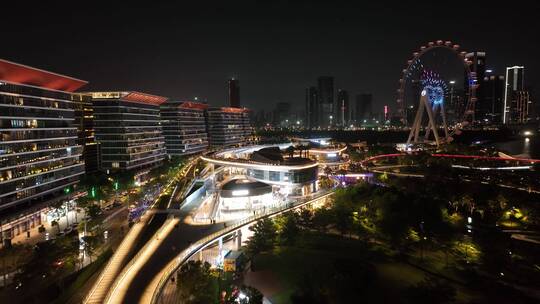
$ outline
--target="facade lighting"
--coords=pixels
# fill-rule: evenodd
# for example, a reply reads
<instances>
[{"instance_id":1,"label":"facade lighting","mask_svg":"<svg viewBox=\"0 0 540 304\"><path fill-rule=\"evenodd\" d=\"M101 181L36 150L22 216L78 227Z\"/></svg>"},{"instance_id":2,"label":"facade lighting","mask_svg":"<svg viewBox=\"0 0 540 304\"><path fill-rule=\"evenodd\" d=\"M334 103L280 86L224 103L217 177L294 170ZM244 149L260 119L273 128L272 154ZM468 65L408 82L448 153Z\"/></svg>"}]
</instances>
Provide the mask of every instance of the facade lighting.
<instances>
[{"instance_id":1,"label":"facade lighting","mask_svg":"<svg viewBox=\"0 0 540 304\"><path fill-rule=\"evenodd\" d=\"M232 190L232 195L235 196L245 196L249 194L249 190L234 190L233 192Z\"/></svg>"}]
</instances>

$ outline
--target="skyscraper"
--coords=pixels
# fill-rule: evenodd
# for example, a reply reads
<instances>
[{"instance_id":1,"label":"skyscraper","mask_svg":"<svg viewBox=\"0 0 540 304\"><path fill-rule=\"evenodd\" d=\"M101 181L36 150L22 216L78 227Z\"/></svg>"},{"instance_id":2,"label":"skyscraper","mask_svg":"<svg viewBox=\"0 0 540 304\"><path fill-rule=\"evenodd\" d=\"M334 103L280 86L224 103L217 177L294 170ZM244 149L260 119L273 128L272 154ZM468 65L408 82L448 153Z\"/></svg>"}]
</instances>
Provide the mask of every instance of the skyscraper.
<instances>
[{"instance_id":1,"label":"skyscraper","mask_svg":"<svg viewBox=\"0 0 540 304\"><path fill-rule=\"evenodd\" d=\"M234 78L228 80L228 100L230 107L240 108L240 91L239 80Z\"/></svg>"},{"instance_id":2,"label":"skyscraper","mask_svg":"<svg viewBox=\"0 0 540 304\"><path fill-rule=\"evenodd\" d=\"M339 118L339 125L344 126L345 126L349 123L350 119L349 95L347 91L342 89L338 90L337 98L336 117Z\"/></svg>"},{"instance_id":3,"label":"skyscraper","mask_svg":"<svg viewBox=\"0 0 540 304\"><path fill-rule=\"evenodd\" d=\"M476 97L474 118L476 120L484 120L490 112L490 107L489 102L486 101L485 96L485 91L482 85L482 80L484 79L486 71L486 52L475 52L467 53L465 57L471 62L470 69L473 76L474 85L477 85L476 93ZM463 78L467 81L468 77Z\"/></svg>"},{"instance_id":4,"label":"skyscraper","mask_svg":"<svg viewBox=\"0 0 540 304\"><path fill-rule=\"evenodd\" d=\"M372 94L358 94L356 97L356 102L354 119L355 119L357 124L363 123L365 119L366 121L371 120L373 115L372 110L372 104L373 98Z\"/></svg>"},{"instance_id":5,"label":"skyscraper","mask_svg":"<svg viewBox=\"0 0 540 304\"><path fill-rule=\"evenodd\" d=\"M504 76L500 75L489 75L484 77L481 85L483 88L485 103L488 110L485 117L490 123L502 123L502 118L504 98L504 86L505 88Z\"/></svg>"},{"instance_id":6,"label":"skyscraper","mask_svg":"<svg viewBox=\"0 0 540 304\"><path fill-rule=\"evenodd\" d=\"M320 125L318 119L319 115L318 98L317 88L312 86L306 89L305 98L305 106L306 110L305 111L306 123L305 127L309 129L316 128Z\"/></svg>"},{"instance_id":7,"label":"skyscraper","mask_svg":"<svg viewBox=\"0 0 540 304\"><path fill-rule=\"evenodd\" d=\"M517 112L518 107L517 92L524 91L524 66L514 66L506 68L504 102L503 123L515 123L520 115Z\"/></svg>"},{"instance_id":8,"label":"skyscraper","mask_svg":"<svg viewBox=\"0 0 540 304\"><path fill-rule=\"evenodd\" d=\"M288 127L290 122L291 123L293 122L288 120L292 119L291 118L291 103L287 102L280 102L276 104L274 111L273 120L274 118L274 126Z\"/></svg>"},{"instance_id":9,"label":"skyscraper","mask_svg":"<svg viewBox=\"0 0 540 304\"><path fill-rule=\"evenodd\" d=\"M319 108L319 125L324 128L333 126L335 124L336 120L334 108L335 108L334 101L334 78L329 76L322 76L318 78L318 86Z\"/></svg>"}]
</instances>

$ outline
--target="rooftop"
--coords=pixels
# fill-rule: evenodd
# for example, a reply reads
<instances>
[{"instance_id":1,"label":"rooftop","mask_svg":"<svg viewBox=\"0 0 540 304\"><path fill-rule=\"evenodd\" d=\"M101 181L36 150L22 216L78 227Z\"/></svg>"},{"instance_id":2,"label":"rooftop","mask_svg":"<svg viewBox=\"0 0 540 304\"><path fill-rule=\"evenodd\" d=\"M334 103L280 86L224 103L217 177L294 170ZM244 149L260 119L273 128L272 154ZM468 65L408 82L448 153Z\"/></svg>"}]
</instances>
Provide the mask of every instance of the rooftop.
<instances>
[{"instance_id":1,"label":"rooftop","mask_svg":"<svg viewBox=\"0 0 540 304\"><path fill-rule=\"evenodd\" d=\"M0 80L11 83L16 84L33 86L51 90L69 92L73 92L89 82L82 80L59 74L39 69L16 63L1 59L0 60Z\"/></svg>"},{"instance_id":2,"label":"rooftop","mask_svg":"<svg viewBox=\"0 0 540 304\"><path fill-rule=\"evenodd\" d=\"M159 105L163 103L169 98L160 96L154 95L133 91L119 91L117 92L92 92L88 93L91 94L93 99L119 99L125 101L141 103Z\"/></svg>"}]
</instances>

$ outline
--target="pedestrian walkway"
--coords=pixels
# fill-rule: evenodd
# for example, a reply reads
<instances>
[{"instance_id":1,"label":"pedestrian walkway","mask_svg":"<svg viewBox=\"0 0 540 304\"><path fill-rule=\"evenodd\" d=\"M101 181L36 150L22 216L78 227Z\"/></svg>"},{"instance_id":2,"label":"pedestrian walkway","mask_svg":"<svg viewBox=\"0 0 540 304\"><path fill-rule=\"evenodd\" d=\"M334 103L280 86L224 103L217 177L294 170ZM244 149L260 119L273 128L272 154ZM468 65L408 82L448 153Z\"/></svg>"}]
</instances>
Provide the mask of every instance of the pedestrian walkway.
<instances>
[{"instance_id":1,"label":"pedestrian walkway","mask_svg":"<svg viewBox=\"0 0 540 304\"><path fill-rule=\"evenodd\" d=\"M83 303L88 304L100 304L104 302L105 298L117 276L121 271L123 267L127 262L130 253L133 249L136 243L137 238L146 225L148 220L153 216L153 212L149 211L142 217L140 221L133 225L101 273L98 279L85 299Z\"/></svg>"}]
</instances>

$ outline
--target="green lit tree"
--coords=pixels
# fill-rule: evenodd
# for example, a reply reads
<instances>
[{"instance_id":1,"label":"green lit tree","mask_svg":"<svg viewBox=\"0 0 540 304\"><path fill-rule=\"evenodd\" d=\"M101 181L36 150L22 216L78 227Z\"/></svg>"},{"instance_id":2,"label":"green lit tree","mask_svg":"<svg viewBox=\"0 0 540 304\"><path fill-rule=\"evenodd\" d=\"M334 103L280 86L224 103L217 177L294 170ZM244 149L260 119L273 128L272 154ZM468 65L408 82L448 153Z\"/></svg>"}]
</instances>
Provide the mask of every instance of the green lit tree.
<instances>
[{"instance_id":1,"label":"green lit tree","mask_svg":"<svg viewBox=\"0 0 540 304\"><path fill-rule=\"evenodd\" d=\"M253 270L253 263L255 256L262 252L267 251L273 249L276 237L276 227L274 223L271 219L266 218L259 221L254 225L248 228L253 232L253 236L249 239L246 250L248 255L251 260L251 266Z\"/></svg>"},{"instance_id":2,"label":"green lit tree","mask_svg":"<svg viewBox=\"0 0 540 304\"><path fill-rule=\"evenodd\" d=\"M283 244L290 245L294 244L300 232L298 225L298 220L297 215L293 212L287 212L281 216L276 219L279 234L278 234L280 242Z\"/></svg>"}]
</instances>

